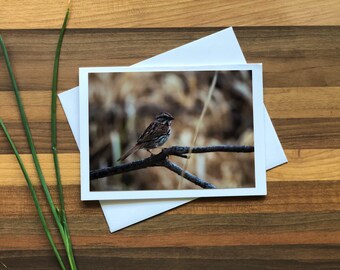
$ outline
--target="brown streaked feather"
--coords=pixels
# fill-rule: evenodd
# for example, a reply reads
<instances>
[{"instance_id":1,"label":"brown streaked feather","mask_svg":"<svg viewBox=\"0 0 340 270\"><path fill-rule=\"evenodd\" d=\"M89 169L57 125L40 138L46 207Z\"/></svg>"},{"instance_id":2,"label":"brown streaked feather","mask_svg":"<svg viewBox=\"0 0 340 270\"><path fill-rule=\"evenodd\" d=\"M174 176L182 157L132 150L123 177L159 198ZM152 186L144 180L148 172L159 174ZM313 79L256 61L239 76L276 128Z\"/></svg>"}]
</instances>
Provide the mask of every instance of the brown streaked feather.
<instances>
[{"instance_id":1,"label":"brown streaked feather","mask_svg":"<svg viewBox=\"0 0 340 270\"><path fill-rule=\"evenodd\" d=\"M142 135L138 138L137 143L138 144L139 144L147 142L154 140L154 138L159 136L164 135L168 133L169 127L168 125L156 122L152 122L147 128Z\"/></svg>"},{"instance_id":2,"label":"brown streaked feather","mask_svg":"<svg viewBox=\"0 0 340 270\"><path fill-rule=\"evenodd\" d=\"M130 155L134 153L140 149L145 149L147 150L156 148L162 146L168 139L170 135L171 131L171 121L175 118L171 114L164 112L157 115L154 120L145 130L139 137L135 146L127 151L118 161L122 161L126 159Z\"/></svg>"},{"instance_id":3,"label":"brown streaked feather","mask_svg":"<svg viewBox=\"0 0 340 270\"><path fill-rule=\"evenodd\" d=\"M129 156L137 151L142 148L143 145L141 144L136 144L135 146L131 148L116 161L123 161Z\"/></svg>"}]
</instances>

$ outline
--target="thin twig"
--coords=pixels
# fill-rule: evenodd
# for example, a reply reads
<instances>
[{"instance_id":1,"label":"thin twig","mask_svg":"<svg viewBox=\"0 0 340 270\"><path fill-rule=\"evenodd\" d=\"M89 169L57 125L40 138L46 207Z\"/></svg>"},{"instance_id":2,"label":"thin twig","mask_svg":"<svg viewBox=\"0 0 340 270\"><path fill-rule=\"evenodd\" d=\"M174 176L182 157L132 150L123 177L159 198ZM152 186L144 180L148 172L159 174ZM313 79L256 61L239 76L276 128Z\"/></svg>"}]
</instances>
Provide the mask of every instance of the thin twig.
<instances>
[{"instance_id":1,"label":"thin twig","mask_svg":"<svg viewBox=\"0 0 340 270\"><path fill-rule=\"evenodd\" d=\"M181 154L181 155L189 153L191 150L191 153L198 153L219 152L230 152L247 153L254 152L254 147L252 146L247 146L227 145L217 145L213 146L198 146L194 147L180 146L173 146L168 148L164 148L163 151L166 155L172 155Z\"/></svg>"},{"instance_id":2,"label":"thin twig","mask_svg":"<svg viewBox=\"0 0 340 270\"><path fill-rule=\"evenodd\" d=\"M163 166L174 172L179 175L184 176L182 177L197 185L203 188L208 189L213 189L217 188L213 185L205 181L183 169L176 164L167 160L163 162L162 165Z\"/></svg>"},{"instance_id":3,"label":"thin twig","mask_svg":"<svg viewBox=\"0 0 340 270\"><path fill-rule=\"evenodd\" d=\"M168 160L168 156L177 156L185 158L187 157L186 155L191 151L192 154L200 153L217 152L238 152L245 153L254 152L254 146L244 146L222 145L217 145L215 146L200 146L196 147L178 146L174 146L167 148L162 149L160 153L141 160L136 161L96 170L90 171L90 180L93 180L109 176L128 172L147 168L149 167L162 166L170 169L170 166L177 174L181 175L188 180L200 186L206 188L212 187L212 185L205 181L195 176L173 163L175 166L171 167ZM196 177L194 178L199 179L195 182L191 176ZM203 184L202 185L198 184L199 180L201 180Z\"/></svg>"}]
</instances>

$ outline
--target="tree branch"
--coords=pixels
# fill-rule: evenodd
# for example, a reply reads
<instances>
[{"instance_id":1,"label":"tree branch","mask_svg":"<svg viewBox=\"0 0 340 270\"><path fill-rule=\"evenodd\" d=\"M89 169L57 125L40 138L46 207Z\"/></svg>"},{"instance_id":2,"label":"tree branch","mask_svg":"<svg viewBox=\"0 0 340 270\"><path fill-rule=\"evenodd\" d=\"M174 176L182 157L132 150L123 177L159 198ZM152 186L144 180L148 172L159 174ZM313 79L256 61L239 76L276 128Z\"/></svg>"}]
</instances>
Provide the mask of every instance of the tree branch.
<instances>
[{"instance_id":1,"label":"tree branch","mask_svg":"<svg viewBox=\"0 0 340 270\"><path fill-rule=\"evenodd\" d=\"M163 162L162 165L163 166L181 176L182 174L184 178L197 185L203 188L208 189L213 189L217 188L213 185L205 181L194 175L193 175L187 171L184 170L176 164L167 160Z\"/></svg>"},{"instance_id":2,"label":"tree branch","mask_svg":"<svg viewBox=\"0 0 340 270\"><path fill-rule=\"evenodd\" d=\"M164 148L159 154L153 155L147 158L140 160L101 169L90 171L90 180L94 180L100 178L142 169L149 167L161 166L166 168L180 175L184 174L183 177L195 184L203 188L216 188L213 185L201 179L182 169L182 168L168 160L168 157L172 155L177 156L184 158L188 157L184 154L189 154L190 148L192 154L200 153L217 152L240 152L245 153L254 152L254 146L243 146L221 145L217 145L215 146L200 146L196 147L178 146L173 146L168 148Z\"/></svg>"}]
</instances>

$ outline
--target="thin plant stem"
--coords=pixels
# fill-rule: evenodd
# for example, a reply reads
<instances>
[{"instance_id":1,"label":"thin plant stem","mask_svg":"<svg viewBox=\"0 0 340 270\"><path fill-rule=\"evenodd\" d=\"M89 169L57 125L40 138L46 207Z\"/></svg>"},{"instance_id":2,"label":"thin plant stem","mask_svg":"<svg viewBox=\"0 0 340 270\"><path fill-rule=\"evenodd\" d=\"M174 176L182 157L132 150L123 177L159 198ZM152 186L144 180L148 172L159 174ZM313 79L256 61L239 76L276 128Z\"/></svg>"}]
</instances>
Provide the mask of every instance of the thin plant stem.
<instances>
[{"instance_id":1,"label":"thin plant stem","mask_svg":"<svg viewBox=\"0 0 340 270\"><path fill-rule=\"evenodd\" d=\"M192 141L190 149L188 155L188 157L185 162L184 167L184 171L186 171L188 167L189 161L191 157L192 149L195 145L197 140L201 125L209 104L214 90L216 85L218 74L218 73L216 70L211 84L209 89L207 97L205 101L204 106L201 112L200 117L196 126L195 129L194 137ZM178 189L180 189L182 185L183 179L183 174L181 174L181 177L179 182Z\"/></svg>"},{"instance_id":2,"label":"thin plant stem","mask_svg":"<svg viewBox=\"0 0 340 270\"><path fill-rule=\"evenodd\" d=\"M57 94L58 74L60 54L64 36L70 11L68 7L62 27L59 34L59 37L55 55L54 64L52 86L52 90L51 113L51 137L52 149L55 171L57 183L61 213L60 212L61 221L65 230L67 246L65 243L66 252L72 269L76 269L76 264L74 258L71 239L70 236L67 221L65 207L60 171L59 164L57 146L57 129L56 108Z\"/></svg>"},{"instance_id":3,"label":"thin plant stem","mask_svg":"<svg viewBox=\"0 0 340 270\"><path fill-rule=\"evenodd\" d=\"M21 98L14 74L11 66L6 47L3 40L0 34L0 45L2 49L6 64L13 88L18 106L20 114L27 140L29 146L31 151L32 156L39 179L45 195L55 221L66 249L69 249L69 238L66 234L66 232L61 221L60 215L57 213L59 212L55 206L47 185L45 178L42 171L38 157L31 133ZM76 268L72 268L72 264L71 266L72 270Z\"/></svg>"},{"instance_id":4,"label":"thin plant stem","mask_svg":"<svg viewBox=\"0 0 340 270\"><path fill-rule=\"evenodd\" d=\"M35 166L41 183L49 204L53 213L57 216L54 204L48 189L39 161L32 137L27 118L20 95L16 80L13 72L5 45L1 35L0 36L0 45L3 51L8 71L14 91L20 114L26 136L32 155Z\"/></svg>"},{"instance_id":5,"label":"thin plant stem","mask_svg":"<svg viewBox=\"0 0 340 270\"><path fill-rule=\"evenodd\" d=\"M66 270L66 268L63 262L55 244L49 229L37 197L36 192L28 174L21 158L14 143L11 138L6 127L1 119L0 120L0 125L3 130L8 141L11 146L25 178L30 191L32 197L40 219L42 225L47 238L51 245L59 264L61 268Z\"/></svg>"},{"instance_id":6,"label":"thin plant stem","mask_svg":"<svg viewBox=\"0 0 340 270\"><path fill-rule=\"evenodd\" d=\"M68 18L69 14L69 10L68 8L65 17L64 22L60 31L59 36L55 57L54 62L53 76L52 85L52 91L51 114L51 133L52 149L54 161L57 182L59 194L59 199L62 212L65 209L63 195L63 191L61 183L61 179L58 159L57 150L57 132L56 109L57 91L58 77L58 71L60 54L64 35L66 28Z\"/></svg>"}]
</instances>

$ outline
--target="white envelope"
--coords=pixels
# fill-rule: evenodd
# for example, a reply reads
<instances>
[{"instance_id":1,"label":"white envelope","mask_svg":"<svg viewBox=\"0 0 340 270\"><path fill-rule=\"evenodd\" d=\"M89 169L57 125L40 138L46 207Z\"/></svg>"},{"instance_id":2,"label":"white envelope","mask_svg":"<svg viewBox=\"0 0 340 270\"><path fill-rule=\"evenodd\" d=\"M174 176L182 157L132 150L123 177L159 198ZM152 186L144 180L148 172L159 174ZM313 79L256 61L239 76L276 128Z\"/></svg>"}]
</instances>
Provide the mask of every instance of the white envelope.
<instances>
[{"instance_id":1,"label":"white envelope","mask_svg":"<svg viewBox=\"0 0 340 270\"><path fill-rule=\"evenodd\" d=\"M232 28L231 27L182 46L148 59L134 65L142 67L147 66L159 67L164 66L222 65L225 64L242 64L246 62L241 49ZM103 211L111 232L114 232L131 225L179 206L189 202L195 198L187 199L160 199L121 201L100 201L101 205ZM265 125L266 147L265 151L266 159L266 168L267 170L287 162L287 159L268 114L265 109ZM79 88L75 87L58 95L61 102L77 144L79 149Z\"/></svg>"}]
</instances>

